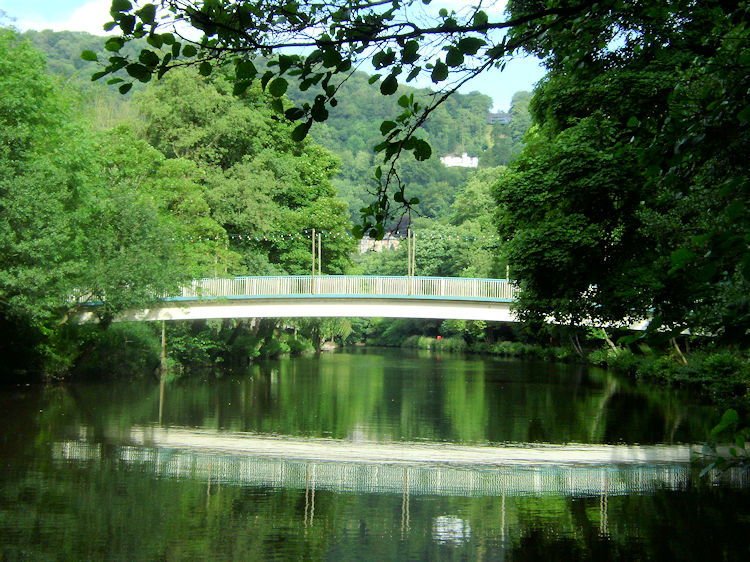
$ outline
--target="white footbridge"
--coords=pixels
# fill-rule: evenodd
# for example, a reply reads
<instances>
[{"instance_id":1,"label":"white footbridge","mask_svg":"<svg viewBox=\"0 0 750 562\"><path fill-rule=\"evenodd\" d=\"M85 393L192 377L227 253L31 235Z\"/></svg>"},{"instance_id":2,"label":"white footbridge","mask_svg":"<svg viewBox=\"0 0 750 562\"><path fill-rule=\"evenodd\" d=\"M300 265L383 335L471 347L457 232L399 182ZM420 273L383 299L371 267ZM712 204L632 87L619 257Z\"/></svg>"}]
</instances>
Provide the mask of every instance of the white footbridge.
<instances>
[{"instance_id":1,"label":"white footbridge","mask_svg":"<svg viewBox=\"0 0 750 562\"><path fill-rule=\"evenodd\" d=\"M380 317L475 320L510 322L518 321L511 308L518 288L504 279L368 276L276 276L263 277L207 278L193 281L175 295L166 295L149 308L127 310L118 315L114 321L146 321L281 317ZM81 322L95 321L94 311L85 311L78 317Z\"/></svg>"}]
</instances>

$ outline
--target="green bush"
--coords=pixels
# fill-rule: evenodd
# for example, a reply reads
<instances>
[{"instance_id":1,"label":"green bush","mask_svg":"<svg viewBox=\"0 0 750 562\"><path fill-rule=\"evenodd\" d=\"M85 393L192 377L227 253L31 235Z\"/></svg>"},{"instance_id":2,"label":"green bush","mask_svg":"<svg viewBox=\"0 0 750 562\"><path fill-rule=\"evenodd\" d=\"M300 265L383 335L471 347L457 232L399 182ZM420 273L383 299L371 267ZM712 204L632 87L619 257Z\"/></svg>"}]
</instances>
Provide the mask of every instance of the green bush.
<instances>
[{"instance_id":1,"label":"green bush","mask_svg":"<svg viewBox=\"0 0 750 562\"><path fill-rule=\"evenodd\" d=\"M310 340L300 337L297 338L291 337L286 342L289 348L289 353L292 355L298 355L306 353L313 352L314 348Z\"/></svg>"},{"instance_id":2,"label":"green bush","mask_svg":"<svg viewBox=\"0 0 750 562\"><path fill-rule=\"evenodd\" d=\"M580 358L575 350L570 347L553 347L554 358L559 361L574 361Z\"/></svg>"},{"instance_id":3,"label":"green bush","mask_svg":"<svg viewBox=\"0 0 750 562\"><path fill-rule=\"evenodd\" d=\"M97 328L88 330L86 347L88 348L79 359L74 372L77 375L102 379L113 378L130 378L153 374L160 365L161 359L161 340L155 325L148 323L123 323L112 325L103 331Z\"/></svg>"},{"instance_id":4,"label":"green bush","mask_svg":"<svg viewBox=\"0 0 750 562\"><path fill-rule=\"evenodd\" d=\"M610 354L607 365L610 369L623 374L632 375L636 375L643 362L642 357L635 354L628 350L623 350L620 352Z\"/></svg>"},{"instance_id":5,"label":"green bush","mask_svg":"<svg viewBox=\"0 0 750 562\"><path fill-rule=\"evenodd\" d=\"M502 341L496 344L495 349L495 354L514 357L522 356L523 352L524 345L520 342Z\"/></svg>"},{"instance_id":6,"label":"green bush","mask_svg":"<svg viewBox=\"0 0 750 562\"><path fill-rule=\"evenodd\" d=\"M467 320L447 319L442 322L439 329L440 334L447 337L451 336L460 335L464 334L467 330Z\"/></svg>"},{"instance_id":7,"label":"green bush","mask_svg":"<svg viewBox=\"0 0 750 562\"><path fill-rule=\"evenodd\" d=\"M588 354L587 358L590 363L607 368L619 373L630 375L635 375L639 374L644 364L644 357L635 354L628 349L621 349L615 350L608 346L593 351Z\"/></svg>"},{"instance_id":8,"label":"green bush","mask_svg":"<svg viewBox=\"0 0 750 562\"><path fill-rule=\"evenodd\" d=\"M289 354L290 350L290 346L286 343L281 341L274 336L272 336L265 339L259 349L259 356L265 358L271 358Z\"/></svg>"},{"instance_id":9,"label":"green bush","mask_svg":"<svg viewBox=\"0 0 750 562\"><path fill-rule=\"evenodd\" d=\"M243 329L228 349L228 355L232 363L247 362L260 356L260 349L262 340L256 336L253 332L248 329Z\"/></svg>"},{"instance_id":10,"label":"green bush","mask_svg":"<svg viewBox=\"0 0 750 562\"><path fill-rule=\"evenodd\" d=\"M412 335L403 340L401 347L404 348L430 349L434 340L434 338L418 335Z\"/></svg>"},{"instance_id":11,"label":"green bush","mask_svg":"<svg viewBox=\"0 0 750 562\"><path fill-rule=\"evenodd\" d=\"M226 351L226 344L221 338L219 331L220 324L205 322L180 322L167 324L167 352L170 359L183 367L202 367L222 362Z\"/></svg>"},{"instance_id":12,"label":"green bush","mask_svg":"<svg viewBox=\"0 0 750 562\"><path fill-rule=\"evenodd\" d=\"M469 350L473 353L484 354L491 354L495 353L495 345L489 342L485 341L476 341L469 346Z\"/></svg>"},{"instance_id":13,"label":"green bush","mask_svg":"<svg viewBox=\"0 0 750 562\"><path fill-rule=\"evenodd\" d=\"M466 342L461 336L445 338L440 340L432 339L432 348L439 351L456 352L463 352L467 350L468 346Z\"/></svg>"}]
</instances>

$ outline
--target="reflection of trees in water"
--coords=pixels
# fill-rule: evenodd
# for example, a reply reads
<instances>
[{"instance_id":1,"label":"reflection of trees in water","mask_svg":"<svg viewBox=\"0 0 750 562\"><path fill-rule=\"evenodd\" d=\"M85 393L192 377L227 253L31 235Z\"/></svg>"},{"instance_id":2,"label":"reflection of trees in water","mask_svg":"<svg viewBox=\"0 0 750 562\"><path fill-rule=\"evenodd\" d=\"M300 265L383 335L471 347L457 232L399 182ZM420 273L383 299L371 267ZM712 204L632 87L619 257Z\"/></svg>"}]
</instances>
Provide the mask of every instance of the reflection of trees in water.
<instances>
[{"instance_id":1,"label":"reflection of trees in water","mask_svg":"<svg viewBox=\"0 0 750 562\"><path fill-rule=\"evenodd\" d=\"M161 394L157 381L74 385L47 390L43 412L34 414L52 432L76 431L77 424L84 425L102 439L137 425L159 423L167 426L200 427L237 431L351 439L419 440L476 443L499 442L581 442L620 443L687 442L701 439L712 422L708 412L671 393L632 385L596 369L588 371L579 366L471 358L467 360L448 355L370 354L359 352L267 361L252 366L245 376L168 381Z\"/></svg>"}]
</instances>

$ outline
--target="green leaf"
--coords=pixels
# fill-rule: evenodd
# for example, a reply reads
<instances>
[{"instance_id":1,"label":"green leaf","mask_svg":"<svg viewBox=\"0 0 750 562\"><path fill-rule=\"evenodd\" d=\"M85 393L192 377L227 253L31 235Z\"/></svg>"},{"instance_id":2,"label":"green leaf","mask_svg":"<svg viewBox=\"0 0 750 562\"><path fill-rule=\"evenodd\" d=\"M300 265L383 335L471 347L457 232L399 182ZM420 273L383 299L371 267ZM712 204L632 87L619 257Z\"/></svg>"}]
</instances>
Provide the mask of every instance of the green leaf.
<instances>
[{"instance_id":1,"label":"green leaf","mask_svg":"<svg viewBox=\"0 0 750 562\"><path fill-rule=\"evenodd\" d=\"M161 35L157 34L151 34L147 36L146 40L148 44L155 48L160 49L164 43Z\"/></svg>"},{"instance_id":2,"label":"green leaf","mask_svg":"<svg viewBox=\"0 0 750 562\"><path fill-rule=\"evenodd\" d=\"M416 40L411 40L406 42L401 52L401 62L404 64L411 64L419 59L418 48L419 50L419 44Z\"/></svg>"},{"instance_id":3,"label":"green leaf","mask_svg":"<svg viewBox=\"0 0 750 562\"><path fill-rule=\"evenodd\" d=\"M146 66L154 67L160 62L160 58L152 51L143 48L139 55L139 61Z\"/></svg>"},{"instance_id":4,"label":"green leaf","mask_svg":"<svg viewBox=\"0 0 750 562\"><path fill-rule=\"evenodd\" d=\"M475 55L479 50L482 46L486 45L486 41L479 38L471 37L465 37L460 40L457 44L457 48L465 55Z\"/></svg>"},{"instance_id":5,"label":"green leaf","mask_svg":"<svg viewBox=\"0 0 750 562\"><path fill-rule=\"evenodd\" d=\"M750 105L746 105L738 114L738 118L740 122L742 122L746 123L750 121Z\"/></svg>"},{"instance_id":6,"label":"green leaf","mask_svg":"<svg viewBox=\"0 0 750 562\"><path fill-rule=\"evenodd\" d=\"M421 71L423 69L419 66L416 66L411 70L406 79L406 82L409 82L416 78Z\"/></svg>"},{"instance_id":7,"label":"green leaf","mask_svg":"<svg viewBox=\"0 0 750 562\"><path fill-rule=\"evenodd\" d=\"M149 3L144 5L140 10L136 11L140 18L145 24L152 25L154 24L156 8L154 4Z\"/></svg>"},{"instance_id":8,"label":"green leaf","mask_svg":"<svg viewBox=\"0 0 750 562\"><path fill-rule=\"evenodd\" d=\"M119 37L113 37L106 40L105 45L105 49L112 52L117 52L123 47L124 43L123 39Z\"/></svg>"},{"instance_id":9,"label":"green leaf","mask_svg":"<svg viewBox=\"0 0 750 562\"><path fill-rule=\"evenodd\" d=\"M128 0L112 0L111 7L111 11L116 12L122 12L127 11L132 9L132 3Z\"/></svg>"},{"instance_id":10,"label":"green leaf","mask_svg":"<svg viewBox=\"0 0 750 562\"><path fill-rule=\"evenodd\" d=\"M124 81L122 80L124 79L115 77L110 79L106 82L109 85L113 85Z\"/></svg>"},{"instance_id":11,"label":"green leaf","mask_svg":"<svg viewBox=\"0 0 750 562\"><path fill-rule=\"evenodd\" d=\"M120 94L125 94L131 89L133 84L131 83L125 83L120 86L119 89Z\"/></svg>"},{"instance_id":12,"label":"green leaf","mask_svg":"<svg viewBox=\"0 0 750 562\"><path fill-rule=\"evenodd\" d=\"M451 67L455 67L461 65L464 61L464 56L458 48L454 47L450 47L447 49L446 60L446 64Z\"/></svg>"},{"instance_id":13,"label":"green leaf","mask_svg":"<svg viewBox=\"0 0 750 562\"><path fill-rule=\"evenodd\" d=\"M242 60L237 64L236 71L236 78L240 80L250 79L254 78L257 74L257 70L255 66L252 61L248 60Z\"/></svg>"},{"instance_id":14,"label":"green leaf","mask_svg":"<svg viewBox=\"0 0 750 562\"><path fill-rule=\"evenodd\" d=\"M382 50L374 54L371 60L371 62L374 68L377 69L388 67L394 63L396 59L396 54L393 50L389 49L386 51Z\"/></svg>"},{"instance_id":15,"label":"green leaf","mask_svg":"<svg viewBox=\"0 0 750 562\"><path fill-rule=\"evenodd\" d=\"M285 72L290 68L299 60L299 56L285 55L280 55L277 62L279 67L279 74L283 74Z\"/></svg>"},{"instance_id":16,"label":"green leaf","mask_svg":"<svg viewBox=\"0 0 750 562\"><path fill-rule=\"evenodd\" d=\"M338 50L333 48L328 48L323 53L323 66L327 68L335 67L340 63L342 59L341 55Z\"/></svg>"},{"instance_id":17,"label":"green leaf","mask_svg":"<svg viewBox=\"0 0 750 562\"><path fill-rule=\"evenodd\" d=\"M285 115L286 118L291 121L295 121L300 119L305 116L305 111L297 107L293 107L286 110Z\"/></svg>"},{"instance_id":18,"label":"green leaf","mask_svg":"<svg viewBox=\"0 0 750 562\"><path fill-rule=\"evenodd\" d=\"M485 12L480 10L480 11L476 12L473 19L473 26L477 27L482 26L488 23L488 16Z\"/></svg>"},{"instance_id":19,"label":"green leaf","mask_svg":"<svg viewBox=\"0 0 750 562\"><path fill-rule=\"evenodd\" d=\"M383 81L380 86L381 94L386 95L390 95L394 94L397 90L398 86L398 82L396 78L393 74L389 74Z\"/></svg>"},{"instance_id":20,"label":"green leaf","mask_svg":"<svg viewBox=\"0 0 750 562\"><path fill-rule=\"evenodd\" d=\"M639 122L639 119L635 116L631 116L627 122L626 127L631 128L638 126Z\"/></svg>"},{"instance_id":21,"label":"green leaf","mask_svg":"<svg viewBox=\"0 0 750 562\"><path fill-rule=\"evenodd\" d=\"M397 123L393 121L383 121L380 126L380 131L382 135L385 135L390 131L397 127Z\"/></svg>"},{"instance_id":22,"label":"green leaf","mask_svg":"<svg viewBox=\"0 0 750 562\"><path fill-rule=\"evenodd\" d=\"M308 133L312 124L312 119L298 125L292 132L291 136L292 140L296 142L300 142L304 140Z\"/></svg>"},{"instance_id":23,"label":"green leaf","mask_svg":"<svg viewBox=\"0 0 750 562\"><path fill-rule=\"evenodd\" d=\"M207 61L204 61L200 63L199 68L199 73L203 76L209 76L212 72L212 67L211 63Z\"/></svg>"},{"instance_id":24,"label":"green leaf","mask_svg":"<svg viewBox=\"0 0 750 562\"><path fill-rule=\"evenodd\" d=\"M148 68L141 64L137 63L131 63L125 67L128 74L142 82L148 82L151 77L151 72Z\"/></svg>"},{"instance_id":25,"label":"green leaf","mask_svg":"<svg viewBox=\"0 0 750 562\"><path fill-rule=\"evenodd\" d=\"M268 88L269 93L273 96L277 98L283 96L286 91L288 87L288 82L283 77L278 77L269 83Z\"/></svg>"},{"instance_id":26,"label":"green leaf","mask_svg":"<svg viewBox=\"0 0 750 562\"><path fill-rule=\"evenodd\" d=\"M406 95L402 95L398 100L398 105L405 108L408 108L411 102L411 101L410 97Z\"/></svg>"},{"instance_id":27,"label":"green leaf","mask_svg":"<svg viewBox=\"0 0 750 562\"><path fill-rule=\"evenodd\" d=\"M186 44L182 49L182 55L189 58L194 57L197 53L197 49L194 45L190 44Z\"/></svg>"},{"instance_id":28,"label":"green leaf","mask_svg":"<svg viewBox=\"0 0 750 562\"><path fill-rule=\"evenodd\" d=\"M91 81L95 81L101 78L109 73L108 71L100 71L93 73L91 77Z\"/></svg>"},{"instance_id":29,"label":"green leaf","mask_svg":"<svg viewBox=\"0 0 750 562\"><path fill-rule=\"evenodd\" d=\"M322 122L328 119L329 113L325 106L322 100L316 99L316 101L313 105L311 111L311 115L314 120L318 122Z\"/></svg>"},{"instance_id":30,"label":"green leaf","mask_svg":"<svg viewBox=\"0 0 750 562\"><path fill-rule=\"evenodd\" d=\"M379 74L375 74L368 79L368 83L371 85L378 81L381 77L383 75Z\"/></svg>"},{"instance_id":31,"label":"green leaf","mask_svg":"<svg viewBox=\"0 0 750 562\"><path fill-rule=\"evenodd\" d=\"M270 105L273 110L277 113L279 114L283 114L284 112L283 100L280 98L275 98L271 100Z\"/></svg>"},{"instance_id":32,"label":"green leaf","mask_svg":"<svg viewBox=\"0 0 750 562\"><path fill-rule=\"evenodd\" d=\"M80 55L83 60L89 61L93 61L97 62L98 61L98 57L95 52L94 52L90 50L84 50Z\"/></svg>"},{"instance_id":33,"label":"green leaf","mask_svg":"<svg viewBox=\"0 0 750 562\"><path fill-rule=\"evenodd\" d=\"M422 139L415 139L413 151L415 159L419 161L423 161L427 160L431 157L432 151L431 147L429 143Z\"/></svg>"},{"instance_id":34,"label":"green leaf","mask_svg":"<svg viewBox=\"0 0 750 562\"><path fill-rule=\"evenodd\" d=\"M447 65L442 61L438 61L435 65L432 72L431 77L433 83L438 83L445 80L449 74L449 69Z\"/></svg>"},{"instance_id":35,"label":"green leaf","mask_svg":"<svg viewBox=\"0 0 750 562\"><path fill-rule=\"evenodd\" d=\"M122 15L119 22L119 26L123 33L123 34L127 35L132 33L134 28L136 19L134 15Z\"/></svg>"},{"instance_id":36,"label":"green leaf","mask_svg":"<svg viewBox=\"0 0 750 562\"><path fill-rule=\"evenodd\" d=\"M238 96L243 95L252 83L252 80L235 80L233 88L233 95Z\"/></svg>"}]
</instances>

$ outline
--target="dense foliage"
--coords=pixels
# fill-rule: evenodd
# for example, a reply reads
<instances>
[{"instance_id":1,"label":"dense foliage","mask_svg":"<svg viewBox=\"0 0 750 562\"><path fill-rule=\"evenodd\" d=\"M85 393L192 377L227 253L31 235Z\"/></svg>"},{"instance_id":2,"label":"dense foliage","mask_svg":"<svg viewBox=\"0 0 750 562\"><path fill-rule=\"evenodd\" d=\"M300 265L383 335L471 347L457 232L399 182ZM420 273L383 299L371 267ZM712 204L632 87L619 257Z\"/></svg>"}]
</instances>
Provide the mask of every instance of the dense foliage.
<instances>
[{"instance_id":1,"label":"dense foliage","mask_svg":"<svg viewBox=\"0 0 750 562\"><path fill-rule=\"evenodd\" d=\"M479 157L481 167L505 165L522 149L524 134L530 123L528 108L530 93L520 92L514 96L510 112L512 119L509 124L487 125L486 116L491 107L491 98L475 92L467 95L455 93L433 112L423 125L425 139L431 143L435 157L425 162L418 162L406 156L396 167L400 178L408 185L410 194L420 201L413 207L420 216L442 218L449 214L449 209L454 200L455 186L467 180L466 168L445 168L436 156L468 154ZM328 120L313 127L310 132L311 138L338 156L341 161L340 170L332 179L340 198L347 202L351 219L357 222L361 210L372 202L373 175L379 159L372 149L380 140L380 123L400 109L395 96L385 97L369 84L370 75L357 71L341 86L338 105L330 110ZM123 122L137 122L137 112L131 93L146 90L147 84L137 82L129 93L123 96L104 84L89 81L90 74L96 70L96 63L81 59L80 52L90 50L102 59L107 53L101 43L101 38L82 32L25 31L22 36L46 54L50 71L65 77L76 89L86 93L81 103L95 126L105 129ZM313 99L309 90L303 91L294 83L290 83L285 96L297 105ZM431 91L403 85L397 90L403 95L430 96ZM145 46L145 40L140 40L128 45L129 52L137 52L138 46ZM401 218L398 214L386 226L393 229ZM408 219L403 219L400 225L403 231L408 227ZM265 59L255 59L258 66L265 64Z\"/></svg>"},{"instance_id":2,"label":"dense foliage","mask_svg":"<svg viewBox=\"0 0 750 562\"><path fill-rule=\"evenodd\" d=\"M75 330L69 325L72 317L88 303L95 303L101 327L106 327L120 310L149 303L196 276L230 273L304 273L309 267L309 241L303 233L312 226L330 233L344 232L349 226L345 205L338 200L331 179L337 169L337 158L317 145L291 141L289 124L272 117L267 97L256 87L237 99L218 75L209 82L187 71L174 74L137 96L140 119L105 131L92 122L91 106L80 109L81 91L65 86L46 70L44 58L12 30L0 31L0 256L0 315L8 373L17 368L55 373L67 371L73 362L82 362L103 337L101 330ZM353 239L330 235L323 244L324 272L341 273L348 268Z\"/></svg>"},{"instance_id":3,"label":"dense foliage","mask_svg":"<svg viewBox=\"0 0 750 562\"><path fill-rule=\"evenodd\" d=\"M355 0L329 0L322 2L269 3L255 0L201 2L164 0L135 6L128 0L113 0L107 30L117 29L121 35L108 38L104 46L112 53L102 60L102 69L93 75L94 80L106 76L124 92L129 91L134 81L147 82L185 64L194 64L202 75L210 75L217 65L232 62L235 94L245 91L257 79L276 99L273 107L287 118L299 122L292 134L297 141L305 138L314 123L328 120L331 108L338 106L342 86L362 61L369 60L377 72L370 80L384 97L399 94L399 82L410 82L424 75L439 89L426 97L402 94L398 98L398 110L380 124L381 140L374 149L383 155L383 165L375 168L374 202L361 210L362 222L358 231L382 236L393 206L408 210L420 201L409 193L394 162L409 152L418 162L428 160L434 151L428 142L416 133L429 117L467 81L493 66L502 66L506 57L525 45L553 31L559 31L611 10L614 0L598 4L583 0L560 6L555 3L523 3L525 10L518 18L488 15L479 4L451 11L430 9L430 0L386 0L362 3ZM312 95L289 108L282 99L292 81ZM176 32L175 24L187 24L203 33L195 42ZM131 41L145 39L148 43L135 58L125 50ZM88 60L99 61L97 53L87 49L82 55ZM267 64L257 66L255 57L261 55L270 59ZM290 54L306 48L307 55ZM117 74L124 70L128 74L125 80Z\"/></svg>"},{"instance_id":4,"label":"dense foliage","mask_svg":"<svg viewBox=\"0 0 750 562\"><path fill-rule=\"evenodd\" d=\"M13 355L24 352L16 348L35 344L47 363L64 365L66 360L50 342L58 325L66 321L67 300L75 294L87 301L106 302L96 310L104 324L124 306L153 299L157 294L173 289L187 274L174 219L163 213L157 200L144 190L132 190L132 185L153 180L164 158L144 143L121 143L123 132L97 133L88 128L74 111L75 93L63 90L45 70L43 58L11 31L0 30L0 120L0 152L0 300L4 347L12 349Z\"/></svg>"},{"instance_id":5,"label":"dense foliage","mask_svg":"<svg viewBox=\"0 0 750 562\"><path fill-rule=\"evenodd\" d=\"M750 315L748 305L750 262L750 227L747 210L750 197L746 155L750 148L750 112L747 107L748 14L746 5L714 2L678 2L612 10L576 26L577 33L550 34L526 46L529 51L544 56L550 71L530 104L537 126L522 157L509 168L496 189L501 208L500 228L515 275L523 288L520 307L530 319L551 315L575 322L587 317L612 322L654 316L653 329L665 326L677 334L686 328L746 345L750 332ZM516 3L510 6L515 15L523 14L526 4Z\"/></svg>"}]
</instances>

